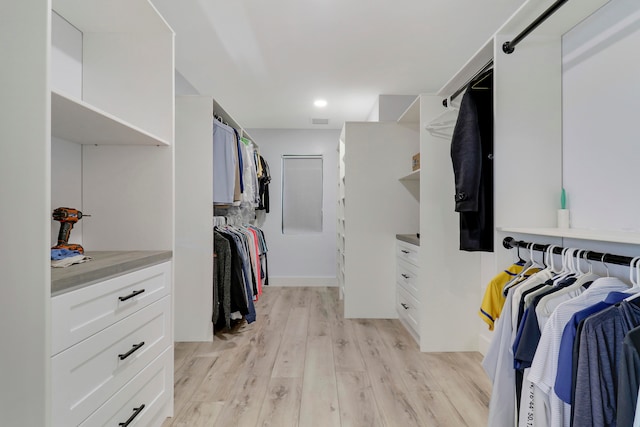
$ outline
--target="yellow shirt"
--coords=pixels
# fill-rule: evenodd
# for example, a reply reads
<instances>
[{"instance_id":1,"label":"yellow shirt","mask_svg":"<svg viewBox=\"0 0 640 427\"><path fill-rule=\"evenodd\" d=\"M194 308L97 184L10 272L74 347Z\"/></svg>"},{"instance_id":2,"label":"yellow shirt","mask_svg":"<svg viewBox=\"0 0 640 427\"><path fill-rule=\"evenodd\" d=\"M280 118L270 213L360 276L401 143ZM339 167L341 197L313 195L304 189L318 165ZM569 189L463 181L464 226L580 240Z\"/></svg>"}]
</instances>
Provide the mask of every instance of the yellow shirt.
<instances>
[{"instance_id":1,"label":"yellow shirt","mask_svg":"<svg viewBox=\"0 0 640 427\"><path fill-rule=\"evenodd\" d=\"M495 276L489 283L486 288L482 303L478 315L489 325L489 330L493 330L495 321L499 317L506 298L503 293L503 289L505 285L518 276L522 271L524 265L520 263L515 263Z\"/></svg>"}]
</instances>

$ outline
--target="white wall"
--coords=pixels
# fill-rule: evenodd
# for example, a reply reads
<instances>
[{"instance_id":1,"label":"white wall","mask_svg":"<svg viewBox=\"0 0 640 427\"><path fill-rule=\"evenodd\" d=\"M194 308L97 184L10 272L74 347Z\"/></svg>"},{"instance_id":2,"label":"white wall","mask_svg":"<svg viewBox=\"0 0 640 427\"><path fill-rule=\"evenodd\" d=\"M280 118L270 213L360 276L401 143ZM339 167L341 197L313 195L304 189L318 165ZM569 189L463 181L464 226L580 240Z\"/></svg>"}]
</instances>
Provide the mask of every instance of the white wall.
<instances>
[{"instance_id":1,"label":"white wall","mask_svg":"<svg viewBox=\"0 0 640 427\"><path fill-rule=\"evenodd\" d=\"M596 14L564 37L563 80L563 184L568 194L568 207L571 211L571 227L640 232L640 200L637 196L637 186L640 181L640 169L637 164L640 157L640 146L637 142L637 125L640 108L640 86L638 79L640 68L637 52L640 41L640 3L636 0L617 0L609 3Z\"/></svg>"},{"instance_id":2,"label":"white wall","mask_svg":"<svg viewBox=\"0 0 640 427\"><path fill-rule=\"evenodd\" d=\"M397 121L398 119L415 100L417 95L379 95L379 121Z\"/></svg>"},{"instance_id":3,"label":"white wall","mask_svg":"<svg viewBox=\"0 0 640 427\"><path fill-rule=\"evenodd\" d=\"M268 258L270 285L336 285L336 226L337 174L339 130L297 130L275 129L250 129L248 131L260 147L260 153L269 164L271 174L270 195L270 211L261 227L265 233L269 249ZM283 235L281 229L282 214L281 205L281 155L323 155L323 232L319 234L299 235Z\"/></svg>"},{"instance_id":4,"label":"white wall","mask_svg":"<svg viewBox=\"0 0 640 427\"><path fill-rule=\"evenodd\" d=\"M67 95L82 99L82 76L83 68L82 64L83 46L83 35L78 29L74 27L57 13L52 12L52 36L51 65L52 75L51 80L52 90L58 91Z\"/></svg>"},{"instance_id":5,"label":"white wall","mask_svg":"<svg viewBox=\"0 0 640 427\"><path fill-rule=\"evenodd\" d=\"M367 121L372 121L376 122L381 121L397 121L398 119L406 110L416 98L417 95L379 95L371 111L368 116Z\"/></svg>"},{"instance_id":6,"label":"white wall","mask_svg":"<svg viewBox=\"0 0 640 427\"><path fill-rule=\"evenodd\" d=\"M81 210L85 214L92 214L89 212L85 212L82 203L82 146L78 144L66 141L52 136L51 152L52 164L57 166L51 170L51 204L52 210L59 207L67 207ZM69 242L72 243L82 244L82 231L84 222L90 220L90 218L85 219L83 218L75 224L70 234ZM51 246L56 244L60 226L60 222L51 219Z\"/></svg>"},{"instance_id":7,"label":"white wall","mask_svg":"<svg viewBox=\"0 0 640 427\"><path fill-rule=\"evenodd\" d=\"M57 14L52 11L51 84L53 90L57 91L82 100L82 33ZM82 149L81 145L52 137L51 146L52 163L59 166L51 170L51 203L52 209L59 207L68 207L83 210L82 201ZM84 219L75 224L68 242L82 244L82 229ZM56 244L60 225L57 221L51 220L51 246Z\"/></svg>"}]
</instances>

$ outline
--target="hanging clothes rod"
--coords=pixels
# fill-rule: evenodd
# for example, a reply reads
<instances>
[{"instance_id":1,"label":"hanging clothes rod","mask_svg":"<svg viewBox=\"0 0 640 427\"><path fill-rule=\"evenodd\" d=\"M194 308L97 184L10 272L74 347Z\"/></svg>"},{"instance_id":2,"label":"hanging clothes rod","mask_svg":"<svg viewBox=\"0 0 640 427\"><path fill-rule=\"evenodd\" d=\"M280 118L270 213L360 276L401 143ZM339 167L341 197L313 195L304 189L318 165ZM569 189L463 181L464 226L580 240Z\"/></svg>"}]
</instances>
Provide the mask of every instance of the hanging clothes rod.
<instances>
[{"instance_id":1,"label":"hanging clothes rod","mask_svg":"<svg viewBox=\"0 0 640 427\"><path fill-rule=\"evenodd\" d=\"M442 103L444 107L448 107L448 100L452 100L461 94L467 87L467 86L479 76L488 70L493 66L493 59L491 59L477 72L461 86L448 98L443 100Z\"/></svg>"},{"instance_id":2,"label":"hanging clothes rod","mask_svg":"<svg viewBox=\"0 0 640 427\"><path fill-rule=\"evenodd\" d=\"M587 250L585 257L589 260L599 261L608 264L613 264L627 266L631 264L633 257L624 256L592 251ZM510 249L518 247L540 251L545 251L552 245L544 244L540 244L522 241L517 241L511 237L506 237L503 241L503 245L506 249ZM558 254L562 254L564 247L554 246L551 253Z\"/></svg>"},{"instance_id":3,"label":"hanging clothes rod","mask_svg":"<svg viewBox=\"0 0 640 427\"><path fill-rule=\"evenodd\" d=\"M503 44L502 49L504 53L509 54L513 53L517 44L518 44L532 32L536 28L557 11L560 7L564 5L568 0L558 0L544 12L511 41L508 41Z\"/></svg>"}]
</instances>

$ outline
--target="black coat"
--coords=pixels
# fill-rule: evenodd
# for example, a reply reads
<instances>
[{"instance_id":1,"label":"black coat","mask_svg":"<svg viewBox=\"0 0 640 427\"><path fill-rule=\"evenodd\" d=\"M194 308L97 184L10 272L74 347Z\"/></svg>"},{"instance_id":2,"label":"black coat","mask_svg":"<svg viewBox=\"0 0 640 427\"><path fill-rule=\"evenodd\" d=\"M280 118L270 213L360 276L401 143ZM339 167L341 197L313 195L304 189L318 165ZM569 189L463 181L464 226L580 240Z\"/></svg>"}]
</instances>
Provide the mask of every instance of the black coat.
<instances>
[{"instance_id":1,"label":"black coat","mask_svg":"<svg viewBox=\"0 0 640 427\"><path fill-rule=\"evenodd\" d=\"M470 83L463 97L451 144L451 155L455 179L455 210L460 213L460 249L470 251L493 251L493 105L492 76L483 75L482 89L473 89L474 83Z\"/></svg>"}]
</instances>

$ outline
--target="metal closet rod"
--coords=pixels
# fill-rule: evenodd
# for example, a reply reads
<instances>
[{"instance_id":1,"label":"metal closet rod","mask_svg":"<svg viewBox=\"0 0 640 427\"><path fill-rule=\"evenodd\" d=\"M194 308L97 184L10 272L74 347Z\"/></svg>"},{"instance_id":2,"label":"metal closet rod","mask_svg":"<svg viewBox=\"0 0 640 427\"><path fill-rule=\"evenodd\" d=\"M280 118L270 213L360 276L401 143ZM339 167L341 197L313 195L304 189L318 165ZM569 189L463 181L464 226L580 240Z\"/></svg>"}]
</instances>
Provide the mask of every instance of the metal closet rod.
<instances>
[{"instance_id":1,"label":"metal closet rod","mask_svg":"<svg viewBox=\"0 0 640 427\"><path fill-rule=\"evenodd\" d=\"M518 44L532 32L536 28L557 11L560 7L564 5L568 0L558 0L544 12L535 20L524 29L521 33L516 36L513 40L505 42L502 47L503 52L507 54L513 53L517 44Z\"/></svg>"},{"instance_id":2,"label":"metal closet rod","mask_svg":"<svg viewBox=\"0 0 640 427\"><path fill-rule=\"evenodd\" d=\"M469 84L486 71L490 69L493 65L493 59L491 59L478 71L469 79L454 92L449 98L442 101L443 106L446 107L448 106L448 100L452 100L458 96L466 89Z\"/></svg>"},{"instance_id":3,"label":"metal closet rod","mask_svg":"<svg viewBox=\"0 0 640 427\"><path fill-rule=\"evenodd\" d=\"M529 25L513 39L504 43L502 49L506 54L510 54L514 52L516 46L536 28L557 11L561 7L569 0L558 0ZM466 88L468 84L481 74L487 70L493 65L493 60L491 60L463 85L456 90L448 99L452 100L462 93ZM444 99L442 102L446 108L448 105L448 100Z\"/></svg>"},{"instance_id":4,"label":"metal closet rod","mask_svg":"<svg viewBox=\"0 0 640 427\"><path fill-rule=\"evenodd\" d=\"M628 266L632 263L633 257L598 252L587 250L586 257L589 260L599 261L604 263ZM546 244L540 244L531 242L519 241L516 240L512 237L506 237L503 241L503 245L506 249L510 249L518 247L529 249L531 248L537 251L545 251L552 245ZM552 253L557 254L561 254L564 249L563 247L553 246Z\"/></svg>"}]
</instances>

